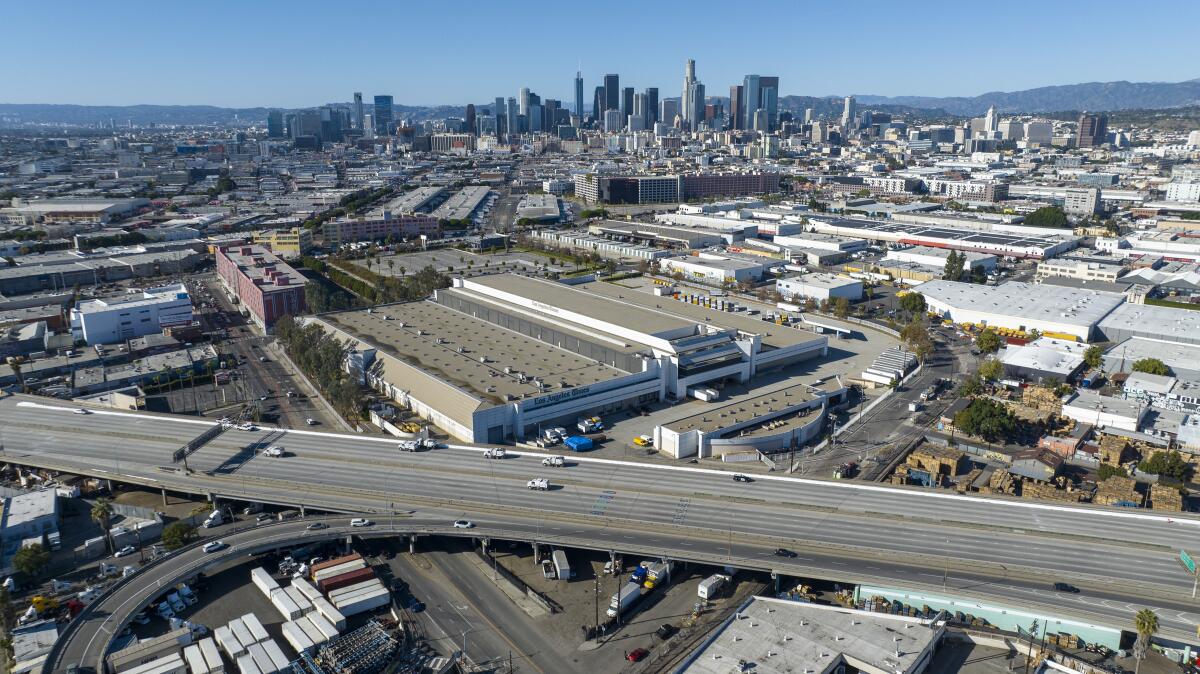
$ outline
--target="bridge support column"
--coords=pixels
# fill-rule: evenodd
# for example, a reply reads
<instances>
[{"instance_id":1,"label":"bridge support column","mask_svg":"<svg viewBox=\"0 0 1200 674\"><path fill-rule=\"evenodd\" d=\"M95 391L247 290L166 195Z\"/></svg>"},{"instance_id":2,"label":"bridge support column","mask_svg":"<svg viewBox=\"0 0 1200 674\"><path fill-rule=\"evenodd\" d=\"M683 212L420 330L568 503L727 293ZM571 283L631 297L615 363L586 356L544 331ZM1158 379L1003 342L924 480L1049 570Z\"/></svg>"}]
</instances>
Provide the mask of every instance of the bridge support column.
<instances>
[{"instance_id":1,"label":"bridge support column","mask_svg":"<svg viewBox=\"0 0 1200 674\"><path fill-rule=\"evenodd\" d=\"M164 488L161 489L162 502L163 506L168 506L167 492L168 491Z\"/></svg>"},{"instance_id":2,"label":"bridge support column","mask_svg":"<svg viewBox=\"0 0 1200 674\"><path fill-rule=\"evenodd\" d=\"M533 553L533 561L535 566L539 565L540 555L539 557L540 552L539 545L536 541L532 543Z\"/></svg>"},{"instance_id":3,"label":"bridge support column","mask_svg":"<svg viewBox=\"0 0 1200 674\"><path fill-rule=\"evenodd\" d=\"M300 513L300 517L302 518L306 516L306 509L304 505L300 505L299 508Z\"/></svg>"},{"instance_id":4,"label":"bridge support column","mask_svg":"<svg viewBox=\"0 0 1200 674\"><path fill-rule=\"evenodd\" d=\"M780 579L779 574L773 571L771 574L772 579L774 582L774 592L779 594L780 590Z\"/></svg>"},{"instance_id":5,"label":"bridge support column","mask_svg":"<svg viewBox=\"0 0 1200 674\"><path fill-rule=\"evenodd\" d=\"M414 532L414 534L410 535L408 539L409 545L409 554L415 554L415 545L417 540L417 536Z\"/></svg>"}]
</instances>

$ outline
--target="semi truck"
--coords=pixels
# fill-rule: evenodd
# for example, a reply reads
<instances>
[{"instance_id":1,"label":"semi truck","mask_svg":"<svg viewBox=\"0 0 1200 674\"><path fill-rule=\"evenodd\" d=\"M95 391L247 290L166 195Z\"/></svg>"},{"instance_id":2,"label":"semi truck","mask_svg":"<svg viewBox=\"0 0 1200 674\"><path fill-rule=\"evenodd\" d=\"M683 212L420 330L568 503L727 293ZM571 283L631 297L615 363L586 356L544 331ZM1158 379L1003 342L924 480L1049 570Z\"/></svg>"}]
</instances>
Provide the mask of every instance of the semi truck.
<instances>
[{"instance_id":1,"label":"semi truck","mask_svg":"<svg viewBox=\"0 0 1200 674\"><path fill-rule=\"evenodd\" d=\"M568 580L573 576L573 572L569 564L565 551L561 549L553 549L551 557L554 565L557 578L561 580Z\"/></svg>"},{"instance_id":2,"label":"semi truck","mask_svg":"<svg viewBox=\"0 0 1200 674\"><path fill-rule=\"evenodd\" d=\"M671 562L655 562L647 568L646 578L643 584L647 589L649 589L669 583L671 570Z\"/></svg>"},{"instance_id":3,"label":"semi truck","mask_svg":"<svg viewBox=\"0 0 1200 674\"><path fill-rule=\"evenodd\" d=\"M606 615L611 618L615 618L625 613L635 605L641 599L642 593L642 589L640 585L633 582L629 582L611 597L609 607L606 612Z\"/></svg>"},{"instance_id":4,"label":"semi truck","mask_svg":"<svg viewBox=\"0 0 1200 674\"><path fill-rule=\"evenodd\" d=\"M638 584L639 586L645 581L647 574L647 563L643 562L634 568L630 578L629 582Z\"/></svg>"}]
</instances>

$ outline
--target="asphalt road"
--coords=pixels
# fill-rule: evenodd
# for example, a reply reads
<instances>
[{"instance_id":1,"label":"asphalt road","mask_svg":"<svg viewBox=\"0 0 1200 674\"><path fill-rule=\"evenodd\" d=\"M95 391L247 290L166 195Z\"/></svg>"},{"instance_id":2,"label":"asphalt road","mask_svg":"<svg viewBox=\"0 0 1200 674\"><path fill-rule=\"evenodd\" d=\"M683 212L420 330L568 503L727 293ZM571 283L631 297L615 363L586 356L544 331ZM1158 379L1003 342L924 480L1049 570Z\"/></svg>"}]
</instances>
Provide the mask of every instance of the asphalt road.
<instances>
[{"instance_id":1,"label":"asphalt road","mask_svg":"<svg viewBox=\"0 0 1200 674\"><path fill-rule=\"evenodd\" d=\"M858 575L884 581L940 585L920 576L948 565L952 576L971 580L970 587L1010 599L1014 594L1035 604L1072 602L1036 595L1056 579L1070 582L1118 606L1077 604L1077 612L1124 626L1129 620L1124 603L1148 602L1164 611L1164 629L1193 636L1200 617L1187 600L1192 584L1174 559L1180 547L1194 546L1200 531L1200 517L967 496L857 482L826 481L767 474L749 485L732 481L726 472L680 465L649 465L571 456L567 468L542 468L540 453L514 452L505 460L484 460L480 448L460 446L413 454L396 452L393 440L297 430L228 431L190 456L190 476L162 470L174 450L208 427L204 420L104 410L81 416L55 401L13 396L0 401L0 439L6 460L101 475L117 473L139 482L187 491L351 511L386 512L415 506L496 518L497 525L527 527L527 540L571 539L575 546L664 555L713 562L735 557L744 568L778 569L773 547L796 548L805 575L849 581ZM529 491L524 483L534 476L547 476L556 487L548 492ZM264 458L254 449L269 444L283 446L288 457Z\"/></svg>"}]
</instances>

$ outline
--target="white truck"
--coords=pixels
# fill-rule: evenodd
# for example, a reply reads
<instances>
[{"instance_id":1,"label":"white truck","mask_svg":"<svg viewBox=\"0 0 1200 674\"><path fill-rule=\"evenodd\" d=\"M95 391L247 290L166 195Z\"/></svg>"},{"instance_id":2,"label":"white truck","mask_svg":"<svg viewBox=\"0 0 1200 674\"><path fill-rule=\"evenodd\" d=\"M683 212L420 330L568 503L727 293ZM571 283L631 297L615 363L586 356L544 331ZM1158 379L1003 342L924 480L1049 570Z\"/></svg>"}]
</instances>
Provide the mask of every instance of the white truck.
<instances>
[{"instance_id":1,"label":"white truck","mask_svg":"<svg viewBox=\"0 0 1200 674\"><path fill-rule=\"evenodd\" d=\"M550 484L546 478L535 478L528 481L527 484L528 489L539 491L546 491L550 489Z\"/></svg>"},{"instance_id":2,"label":"white truck","mask_svg":"<svg viewBox=\"0 0 1200 674\"><path fill-rule=\"evenodd\" d=\"M639 583L629 582L611 597L609 607L606 612L607 617L613 618L628 611L631 608L639 601L642 595L642 589Z\"/></svg>"},{"instance_id":3,"label":"white truck","mask_svg":"<svg viewBox=\"0 0 1200 674\"><path fill-rule=\"evenodd\" d=\"M576 425L579 432L585 434L598 432L603 430L603 424L601 418L596 415L591 417L580 417L577 421Z\"/></svg>"},{"instance_id":4,"label":"white truck","mask_svg":"<svg viewBox=\"0 0 1200 674\"><path fill-rule=\"evenodd\" d=\"M262 455L266 457L280 458L285 456L285 450L281 446L273 445L263 450Z\"/></svg>"},{"instance_id":5,"label":"white truck","mask_svg":"<svg viewBox=\"0 0 1200 674\"><path fill-rule=\"evenodd\" d=\"M573 572L569 564L565 551L561 549L554 549L551 556L557 577L560 580L568 581L573 576Z\"/></svg>"},{"instance_id":6,"label":"white truck","mask_svg":"<svg viewBox=\"0 0 1200 674\"><path fill-rule=\"evenodd\" d=\"M214 510L205 519L202 526L205 528L212 528L220 525L224 523L224 514L219 510Z\"/></svg>"},{"instance_id":7,"label":"white truck","mask_svg":"<svg viewBox=\"0 0 1200 674\"><path fill-rule=\"evenodd\" d=\"M714 574L701 582L698 587L697 593L699 598L705 600L710 600L716 597L731 578L723 574Z\"/></svg>"},{"instance_id":8,"label":"white truck","mask_svg":"<svg viewBox=\"0 0 1200 674\"><path fill-rule=\"evenodd\" d=\"M489 459L504 459L506 456L506 451L504 448L496 447L485 450L482 458Z\"/></svg>"},{"instance_id":9,"label":"white truck","mask_svg":"<svg viewBox=\"0 0 1200 674\"><path fill-rule=\"evenodd\" d=\"M398 443L398 449L403 452L416 452L434 448L436 444L433 440L426 438L422 439L417 439L403 440Z\"/></svg>"},{"instance_id":10,"label":"white truck","mask_svg":"<svg viewBox=\"0 0 1200 674\"><path fill-rule=\"evenodd\" d=\"M551 456L543 459L542 464L543 466L552 467L562 467L566 464L563 456Z\"/></svg>"}]
</instances>

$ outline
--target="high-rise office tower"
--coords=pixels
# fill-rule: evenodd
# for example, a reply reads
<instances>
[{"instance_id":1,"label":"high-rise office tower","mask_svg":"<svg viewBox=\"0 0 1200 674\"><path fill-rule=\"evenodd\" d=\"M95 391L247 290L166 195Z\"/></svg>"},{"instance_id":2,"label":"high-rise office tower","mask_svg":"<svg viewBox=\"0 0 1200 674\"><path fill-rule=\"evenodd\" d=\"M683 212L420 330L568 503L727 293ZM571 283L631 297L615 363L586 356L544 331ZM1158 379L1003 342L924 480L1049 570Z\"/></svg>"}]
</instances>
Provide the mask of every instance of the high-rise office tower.
<instances>
[{"instance_id":1,"label":"high-rise office tower","mask_svg":"<svg viewBox=\"0 0 1200 674\"><path fill-rule=\"evenodd\" d=\"M602 123L603 119L603 111L605 99L605 90L604 86L597 86L595 88L592 112L592 120L596 123Z\"/></svg>"},{"instance_id":2,"label":"high-rise office tower","mask_svg":"<svg viewBox=\"0 0 1200 674\"><path fill-rule=\"evenodd\" d=\"M778 110L779 78L776 76L762 76L760 79L760 94L758 107L766 110L768 124L767 131L774 131L778 129Z\"/></svg>"},{"instance_id":3,"label":"high-rise office tower","mask_svg":"<svg viewBox=\"0 0 1200 674\"><path fill-rule=\"evenodd\" d=\"M604 112L604 131L612 133L620 132L623 126L623 121L620 110L616 109L610 109Z\"/></svg>"},{"instance_id":4,"label":"high-rise office tower","mask_svg":"<svg viewBox=\"0 0 1200 674\"><path fill-rule=\"evenodd\" d=\"M518 104L515 98L509 97L506 103L506 111L507 137L510 143L520 132L519 126L520 122Z\"/></svg>"},{"instance_id":5,"label":"high-rise office tower","mask_svg":"<svg viewBox=\"0 0 1200 674\"><path fill-rule=\"evenodd\" d=\"M544 107L539 103L534 103L531 101L525 114L527 128L530 133L537 133L543 131L543 123Z\"/></svg>"},{"instance_id":6,"label":"high-rise office tower","mask_svg":"<svg viewBox=\"0 0 1200 674\"><path fill-rule=\"evenodd\" d=\"M623 115L627 117L633 113L634 87L626 87L622 90L621 105L621 110Z\"/></svg>"},{"instance_id":7,"label":"high-rise office tower","mask_svg":"<svg viewBox=\"0 0 1200 674\"><path fill-rule=\"evenodd\" d=\"M519 114L528 115L528 110L530 103L530 90L526 87L522 87L519 91L518 98Z\"/></svg>"},{"instance_id":8,"label":"high-rise office tower","mask_svg":"<svg viewBox=\"0 0 1200 674\"><path fill-rule=\"evenodd\" d=\"M999 127L999 119L994 105L990 105L988 109L985 118L984 123L986 131L991 132L997 131Z\"/></svg>"},{"instance_id":9,"label":"high-rise office tower","mask_svg":"<svg viewBox=\"0 0 1200 674\"><path fill-rule=\"evenodd\" d=\"M744 99L743 108L743 129L754 129L754 115L758 108L761 107L761 77L757 75L746 75L744 79L743 88L743 95Z\"/></svg>"},{"instance_id":10,"label":"high-rise office tower","mask_svg":"<svg viewBox=\"0 0 1200 674\"><path fill-rule=\"evenodd\" d=\"M814 112L813 108L806 108L804 115L804 124L811 124L813 120Z\"/></svg>"},{"instance_id":11,"label":"high-rise office tower","mask_svg":"<svg viewBox=\"0 0 1200 674\"><path fill-rule=\"evenodd\" d=\"M354 128L363 132L364 114L362 92L355 92L353 96L354 104L354 113L353 122Z\"/></svg>"},{"instance_id":12,"label":"high-rise office tower","mask_svg":"<svg viewBox=\"0 0 1200 674\"><path fill-rule=\"evenodd\" d=\"M674 125L676 119L679 115L680 106L679 105L680 101L672 99L661 100L660 107L659 120L668 125Z\"/></svg>"},{"instance_id":13,"label":"high-rise office tower","mask_svg":"<svg viewBox=\"0 0 1200 674\"><path fill-rule=\"evenodd\" d=\"M685 66L685 76L681 102L681 114L685 127L691 130L695 130L704 117L704 85L695 77L695 63L694 59L688 59Z\"/></svg>"},{"instance_id":14,"label":"high-rise office tower","mask_svg":"<svg viewBox=\"0 0 1200 674\"><path fill-rule=\"evenodd\" d=\"M642 120L642 128L648 128L647 122L649 121L647 111L647 96L643 93L638 93L633 95L633 99L631 116Z\"/></svg>"},{"instance_id":15,"label":"high-rise office tower","mask_svg":"<svg viewBox=\"0 0 1200 674\"><path fill-rule=\"evenodd\" d=\"M268 138L281 138L285 136L284 125L284 120L282 111L278 110L270 110L268 113L267 122Z\"/></svg>"},{"instance_id":16,"label":"high-rise office tower","mask_svg":"<svg viewBox=\"0 0 1200 674\"><path fill-rule=\"evenodd\" d=\"M604 91L605 95L604 106L604 111L611 110L620 110L620 94L619 75L615 74L606 74L604 77Z\"/></svg>"},{"instance_id":17,"label":"high-rise office tower","mask_svg":"<svg viewBox=\"0 0 1200 674\"><path fill-rule=\"evenodd\" d=\"M856 101L854 96L847 96L844 100L844 106L841 121L841 125L843 129L848 129L853 122L856 114Z\"/></svg>"},{"instance_id":18,"label":"high-rise office tower","mask_svg":"<svg viewBox=\"0 0 1200 674\"><path fill-rule=\"evenodd\" d=\"M375 134L374 117L373 113L365 113L364 120L363 137L369 139L375 138Z\"/></svg>"},{"instance_id":19,"label":"high-rise office tower","mask_svg":"<svg viewBox=\"0 0 1200 674\"><path fill-rule=\"evenodd\" d=\"M464 131L469 134L474 135L476 132L476 110L474 104L467 104L466 109L464 123L465 127Z\"/></svg>"},{"instance_id":20,"label":"high-rise office tower","mask_svg":"<svg viewBox=\"0 0 1200 674\"><path fill-rule=\"evenodd\" d=\"M578 71L575 79L574 102L575 103L574 112L577 118L577 126L581 125L584 117L583 102L583 79L580 71Z\"/></svg>"},{"instance_id":21,"label":"high-rise office tower","mask_svg":"<svg viewBox=\"0 0 1200 674\"><path fill-rule=\"evenodd\" d=\"M502 139L506 131L506 116L505 112L506 108L504 98L502 97L495 97L494 103L495 131L497 140Z\"/></svg>"},{"instance_id":22,"label":"high-rise office tower","mask_svg":"<svg viewBox=\"0 0 1200 674\"><path fill-rule=\"evenodd\" d=\"M743 93L744 89L744 85L731 85L729 96L730 102L729 107L730 129L739 129L743 128L744 114L745 114L744 107L745 102Z\"/></svg>"},{"instance_id":23,"label":"high-rise office tower","mask_svg":"<svg viewBox=\"0 0 1200 674\"><path fill-rule=\"evenodd\" d=\"M546 99L542 105L543 117L542 126L543 130L552 133L556 131L558 118L561 107L561 101L554 99Z\"/></svg>"},{"instance_id":24,"label":"high-rise office tower","mask_svg":"<svg viewBox=\"0 0 1200 674\"><path fill-rule=\"evenodd\" d=\"M647 128L652 128L655 123L659 120L659 92L657 87L650 87L645 90L646 101L647 121Z\"/></svg>"},{"instance_id":25,"label":"high-rise office tower","mask_svg":"<svg viewBox=\"0 0 1200 674\"><path fill-rule=\"evenodd\" d=\"M393 107L394 104L393 97L389 95L376 95L374 98L374 127L377 135L386 136L391 134L393 127L394 118Z\"/></svg>"},{"instance_id":26,"label":"high-rise office tower","mask_svg":"<svg viewBox=\"0 0 1200 674\"><path fill-rule=\"evenodd\" d=\"M1093 147L1103 145L1107 140L1107 114L1092 115L1085 112L1081 114L1078 120L1076 136L1076 147Z\"/></svg>"}]
</instances>

